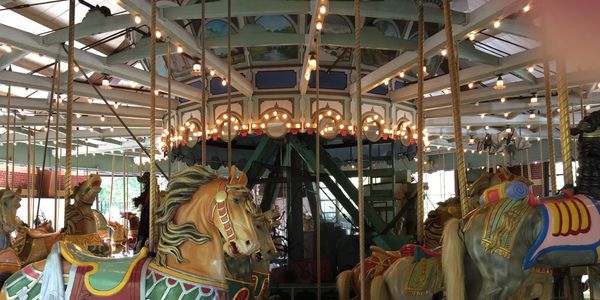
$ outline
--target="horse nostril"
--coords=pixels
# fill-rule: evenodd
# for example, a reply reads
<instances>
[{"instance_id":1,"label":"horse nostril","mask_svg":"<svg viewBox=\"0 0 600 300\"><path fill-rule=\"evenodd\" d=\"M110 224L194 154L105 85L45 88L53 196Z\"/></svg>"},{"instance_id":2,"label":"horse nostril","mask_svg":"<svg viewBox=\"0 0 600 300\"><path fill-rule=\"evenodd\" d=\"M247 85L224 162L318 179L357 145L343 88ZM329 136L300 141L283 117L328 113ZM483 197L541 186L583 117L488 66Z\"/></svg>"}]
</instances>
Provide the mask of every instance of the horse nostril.
<instances>
[{"instance_id":1,"label":"horse nostril","mask_svg":"<svg viewBox=\"0 0 600 300\"><path fill-rule=\"evenodd\" d=\"M245 240L245 243L248 247L251 243L248 239L246 242Z\"/></svg>"}]
</instances>

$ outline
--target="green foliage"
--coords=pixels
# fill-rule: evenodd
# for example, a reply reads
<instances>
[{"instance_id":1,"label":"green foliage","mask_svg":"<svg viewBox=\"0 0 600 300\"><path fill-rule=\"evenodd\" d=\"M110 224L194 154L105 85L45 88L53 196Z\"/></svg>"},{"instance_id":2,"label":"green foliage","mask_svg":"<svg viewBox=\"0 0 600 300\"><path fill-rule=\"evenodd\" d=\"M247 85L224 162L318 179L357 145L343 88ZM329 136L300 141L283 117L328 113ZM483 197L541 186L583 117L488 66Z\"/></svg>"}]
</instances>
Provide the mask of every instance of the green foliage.
<instances>
[{"instance_id":1,"label":"green foliage","mask_svg":"<svg viewBox=\"0 0 600 300\"><path fill-rule=\"evenodd\" d=\"M111 180L111 176L102 176L102 183L101 187L102 189L98 196L97 209L107 217L110 205ZM113 182L112 207L118 207L119 212L124 212L125 206L123 201L125 192L124 179L123 177L115 177ZM128 211L136 212L137 210L134 206L132 198L133 199L141 194L141 184L137 181L135 177L126 177L127 185L127 203ZM111 216L113 220L117 220L115 216Z\"/></svg>"}]
</instances>

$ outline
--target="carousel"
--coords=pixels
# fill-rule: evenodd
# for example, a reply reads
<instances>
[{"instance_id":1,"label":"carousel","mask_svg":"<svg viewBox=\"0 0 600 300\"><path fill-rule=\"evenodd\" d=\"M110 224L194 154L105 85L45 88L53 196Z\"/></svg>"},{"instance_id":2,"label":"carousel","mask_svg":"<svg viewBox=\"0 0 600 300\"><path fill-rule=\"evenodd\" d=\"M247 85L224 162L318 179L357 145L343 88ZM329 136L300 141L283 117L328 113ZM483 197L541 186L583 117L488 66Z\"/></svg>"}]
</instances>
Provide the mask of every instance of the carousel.
<instances>
[{"instance_id":1,"label":"carousel","mask_svg":"<svg viewBox=\"0 0 600 300\"><path fill-rule=\"evenodd\" d=\"M380 1L302 0L218 0L214 1L98 0L0 0L0 185L0 299L340 299L475 299L600 299L600 65L595 57L600 48L592 29L600 26L595 14L600 5L588 0L549 2L538 0L384 0Z\"/></svg>"}]
</instances>

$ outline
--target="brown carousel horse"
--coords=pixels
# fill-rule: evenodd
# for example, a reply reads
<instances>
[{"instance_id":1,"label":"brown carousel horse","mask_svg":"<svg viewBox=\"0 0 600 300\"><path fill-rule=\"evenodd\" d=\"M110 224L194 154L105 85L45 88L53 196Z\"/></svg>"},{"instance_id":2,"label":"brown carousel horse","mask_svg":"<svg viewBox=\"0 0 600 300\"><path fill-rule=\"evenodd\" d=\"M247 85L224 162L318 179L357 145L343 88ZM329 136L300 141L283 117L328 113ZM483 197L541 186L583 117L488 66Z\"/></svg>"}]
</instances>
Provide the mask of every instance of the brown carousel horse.
<instances>
[{"instance_id":1,"label":"brown carousel horse","mask_svg":"<svg viewBox=\"0 0 600 300\"><path fill-rule=\"evenodd\" d=\"M134 248L135 253L139 252L144 246L149 235L149 207L150 185L150 172L146 172L141 176L136 177L138 181L142 186L142 193L137 197L133 198L134 205L140 210L140 220L139 225L136 236L136 242Z\"/></svg>"},{"instance_id":2,"label":"brown carousel horse","mask_svg":"<svg viewBox=\"0 0 600 300\"><path fill-rule=\"evenodd\" d=\"M135 213L131 212L122 212L121 215L122 218L128 221L128 225L127 236L128 243L131 250L134 250L137 241L137 237L140 225L140 219Z\"/></svg>"},{"instance_id":3,"label":"brown carousel horse","mask_svg":"<svg viewBox=\"0 0 600 300\"><path fill-rule=\"evenodd\" d=\"M149 257L146 247L137 256L115 259L101 258L88 255L72 244L60 242L55 245L47 260L28 265L9 278L0 293L0 299L37 299L41 296L45 299L217 299L226 299L227 287L225 280L224 252L231 256L249 256L254 254L259 247L259 242L246 204L253 199L245 185L247 177L232 167L229 180L224 179L200 166L194 166L186 169L173 176L169 182L166 196L157 208L155 221L158 236L156 257ZM62 274L70 274L67 278Z\"/></svg>"},{"instance_id":4,"label":"brown carousel horse","mask_svg":"<svg viewBox=\"0 0 600 300\"><path fill-rule=\"evenodd\" d=\"M269 264L277 255L277 250L271 236L272 230L279 225L280 212L275 209L270 210L263 213L254 203L249 203L248 209L253 215L253 222L260 244L259 250L253 255L249 257L232 257L225 255L226 278L229 290L229 295L228 299L236 300L243 299L248 299L267 300L269 293L269 286L270 282L269 271Z\"/></svg>"},{"instance_id":5,"label":"brown carousel horse","mask_svg":"<svg viewBox=\"0 0 600 300\"><path fill-rule=\"evenodd\" d=\"M45 259L48 255L53 245L60 240L71 242L96 255L105 256L110 255L110 246L104 243L99 233L102 229L99 224L107 224L100 212L98 212L90 208L95 200L100 190L101 179L99 175L95 174L90 174L89 178L76 187L72 196L75 200L73 204L69 204L66 208L65 212L66 226L61 232L54 232L50 230L52 223L47 223L48 228L43 225L37 228L31 229L24 225L17 227L17 236L13 247L24 265Z\"/></svg>"}]
</instances>

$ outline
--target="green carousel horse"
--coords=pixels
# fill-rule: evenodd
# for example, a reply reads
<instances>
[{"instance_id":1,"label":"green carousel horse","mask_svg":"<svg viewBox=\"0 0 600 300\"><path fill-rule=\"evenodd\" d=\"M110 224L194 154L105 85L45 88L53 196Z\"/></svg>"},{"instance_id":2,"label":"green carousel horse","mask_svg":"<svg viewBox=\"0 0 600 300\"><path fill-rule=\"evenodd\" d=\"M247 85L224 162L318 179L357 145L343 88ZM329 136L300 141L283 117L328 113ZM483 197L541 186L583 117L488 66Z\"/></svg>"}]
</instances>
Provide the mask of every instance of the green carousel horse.
<instances>
[{"instance_id":1,"label":"green carousel horse","mask_svg":"<svg viewBox=\"0 0 600 300\"><path fill-rule=\"evenodd\" d=\"M47 260L28 265L7 280L0 295L0 299L116 299L227 299L227 286L225 281L224 252L231 256L251 256L260 246L246 203L252 200L248 188L236 183L246 180L245 175L232 168L229 181L199 166L195 166L183 170L171 178L166 194L156 212L156 223L158 239L156 257L149 257L146 247L137 256L113 259L90 256L73 244L60 242L55 245Z\"/></svg>"},{"instance_id":2,"label":"green carousel horse","mask_svg":"<svg viewBox=\"0 0 600 300\"><path fill-rule=\"evenodd\" d=\"M260 210L254 203L249 203L248 209L253 213L253 222L260 244L260 248L254 255L247 257L232 257L225 255L226 278L229 289L229 295L228 299L235 300L255 299L260 300L266 300L268 296L270 280L269 273L269 267L270 261L276 257L277 251L272 239L271 234L272 230L279 225L280 214L278 210L270 210L263 213Z\"/></svg>"},{"instance_id":3,"label":"green carousel horse","mask_svg":"<svg viewBox=\"0 0 600 300\"><path fill-rule=\"evenodd\" d=\"M539 266L554 268L578 266L588 266L597 267L600 260L600 204L598 200L600 196L600 130L600 112L594 112L584 118L571 133L578 135L579 168L577 179L577 188L563 188L559 195L544 200L531 195L527 197L513 197L492 192L482 199L483 205L479 207L465 220L450 220L444 229L443 240L444 251L442 258L447 288L448 300L478 299L506 299L520 287L534 267Z\"/></svg>"}]
</instances>

